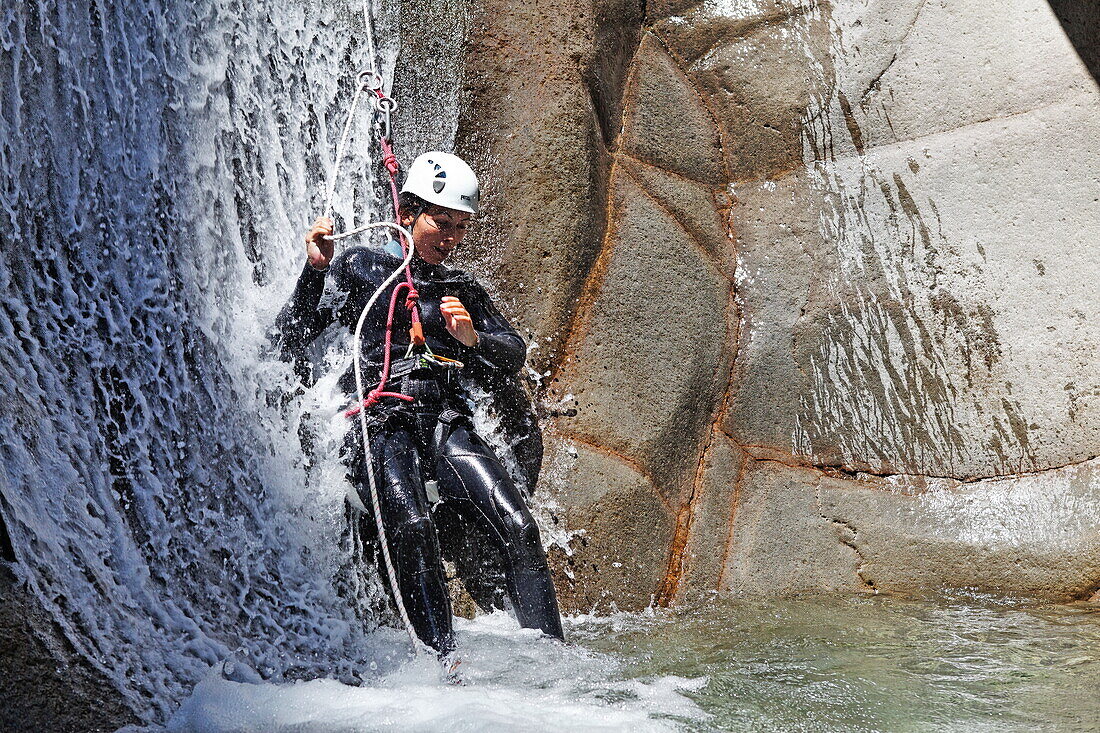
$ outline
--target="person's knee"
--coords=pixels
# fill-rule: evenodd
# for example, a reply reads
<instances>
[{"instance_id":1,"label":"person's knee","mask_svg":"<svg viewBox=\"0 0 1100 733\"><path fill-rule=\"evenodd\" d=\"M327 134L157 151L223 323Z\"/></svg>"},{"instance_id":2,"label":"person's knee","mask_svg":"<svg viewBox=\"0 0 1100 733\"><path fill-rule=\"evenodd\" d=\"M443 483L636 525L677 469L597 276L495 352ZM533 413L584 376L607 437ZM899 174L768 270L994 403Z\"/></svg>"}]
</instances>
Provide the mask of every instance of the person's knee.
<instances>
[{"instance_id":1,"label":"person's knee","mask_svg":"<svg viewBox=\"0 0 1100 733\"><path fill-rule=\"evenodd\" d=\"M416 514L409 514L394 523L392 531L395 543L399 543L403 545L427 546L434 544L435 536L434 525L429 517Z\"/></svg>"},{"instance_id":2,"label":"person's knee","mask_svg":"<svg viewBox=\"0 0 1100 733\"><path fill-rule=\"evenodd\" d=\"M508 518L508 542L512 554L524 562L533 562L540 564L545 562L545 554L542 546L541 537L537 524L529 514L521 513L513 513Z\"/></svg>"}]
</instances>

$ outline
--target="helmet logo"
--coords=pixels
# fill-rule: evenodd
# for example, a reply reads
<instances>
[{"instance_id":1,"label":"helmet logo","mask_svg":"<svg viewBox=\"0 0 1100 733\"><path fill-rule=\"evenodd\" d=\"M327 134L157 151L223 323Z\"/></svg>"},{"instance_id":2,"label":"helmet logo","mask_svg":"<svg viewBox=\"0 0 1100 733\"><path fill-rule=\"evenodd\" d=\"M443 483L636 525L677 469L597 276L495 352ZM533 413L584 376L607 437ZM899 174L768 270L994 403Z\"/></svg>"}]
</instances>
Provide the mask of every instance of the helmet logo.
<instances>
[{"instance_id":1,"label":"helmet logo","mask_svg":"<svg viewBox=\"0 0 1100 733\"><path fill-rule=\"evenodd\" d=\"M435 169L437 172L433 181L433 189L436 194L440 193L444 188L446 184L445 177L446 179L446 171L442 169L440 165L435 164Z\"/></svg>"}]
</instances>

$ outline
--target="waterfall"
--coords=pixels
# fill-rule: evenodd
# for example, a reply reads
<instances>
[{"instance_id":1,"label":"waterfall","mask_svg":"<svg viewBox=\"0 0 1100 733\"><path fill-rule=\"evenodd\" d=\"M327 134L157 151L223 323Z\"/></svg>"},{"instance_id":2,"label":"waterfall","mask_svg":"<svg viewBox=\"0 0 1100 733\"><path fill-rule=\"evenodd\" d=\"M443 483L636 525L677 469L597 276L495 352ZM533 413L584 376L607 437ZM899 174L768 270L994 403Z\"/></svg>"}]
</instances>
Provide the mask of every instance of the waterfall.
<instances>
[{"instance_id":1,"label":"waterfall","mask_svg":"<svg viewBox=\"0 0 1100 733\"><path fill-rule=\"evenodd\" d=\"M0 266L0 377L4 399L0 420L0 516L11 538L20 575L78 651L109 678L144 721L163 720L208 668L224 658L241 658L269 678L351 674L394 651L374 636L380 588L355 570L355 537L348 536L341 471L330 457L315 462L303 451L300 435L318 434L318 455L330 455L337 423L327 418L337 406L330 382L298 396L289 368L264 356L265 331L288 294L302 264L301 233L319 210L336 143L365 53L360 5L286 0L88 0L27 0L0 10L0 128L4 256ZM378 217L367 114L360 115L338 183L335 207L338 228ZM392 79L398 45L392 33L379 38L386 79ZM398 7L376 7L381 28L396 29ZM346 352L337 338L326 345L332 357Z\"/></svg>"}]
</instances>

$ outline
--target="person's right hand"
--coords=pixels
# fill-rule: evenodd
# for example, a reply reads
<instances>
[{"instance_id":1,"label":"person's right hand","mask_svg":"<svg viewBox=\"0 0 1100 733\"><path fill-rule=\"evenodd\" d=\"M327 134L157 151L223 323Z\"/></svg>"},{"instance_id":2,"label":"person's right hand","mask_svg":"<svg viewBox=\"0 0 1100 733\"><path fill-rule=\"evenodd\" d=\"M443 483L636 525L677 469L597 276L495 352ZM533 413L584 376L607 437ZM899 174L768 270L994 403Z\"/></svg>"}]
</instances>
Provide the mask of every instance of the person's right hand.
<instances>
[{"instance_id":1,"label":"person's right hand","mask_svg":"<svg viewBox=\"0 0 1100 733\"><path fill-rule=\"evenodd\" d=\"M325 237L330 237L333 232L333 221L325 216L317 219L305 237L307 258L310 266L316 270L324 270L328 268L333 257L334 249L334 241Z\"/></svg>"}]
</instances>

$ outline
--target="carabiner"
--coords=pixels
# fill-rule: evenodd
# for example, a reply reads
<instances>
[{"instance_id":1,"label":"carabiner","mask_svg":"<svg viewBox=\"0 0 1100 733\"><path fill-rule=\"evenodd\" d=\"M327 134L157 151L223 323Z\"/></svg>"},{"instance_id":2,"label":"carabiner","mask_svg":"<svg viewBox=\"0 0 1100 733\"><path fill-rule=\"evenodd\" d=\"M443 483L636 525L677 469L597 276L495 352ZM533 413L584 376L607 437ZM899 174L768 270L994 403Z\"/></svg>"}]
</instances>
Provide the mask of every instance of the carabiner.
<instances>
[{"instance_id":1,"label":"carabiner","mask_svg":"<svg viewBox=\"0 0 1100 733\"><path fill-rule=\"evenodd\" d=\"M383 90L384 80L381 74L371 67L362 71L358 75L358 81L361 86L372 91L377 92Z\"/></svg>"}]
</instances>

